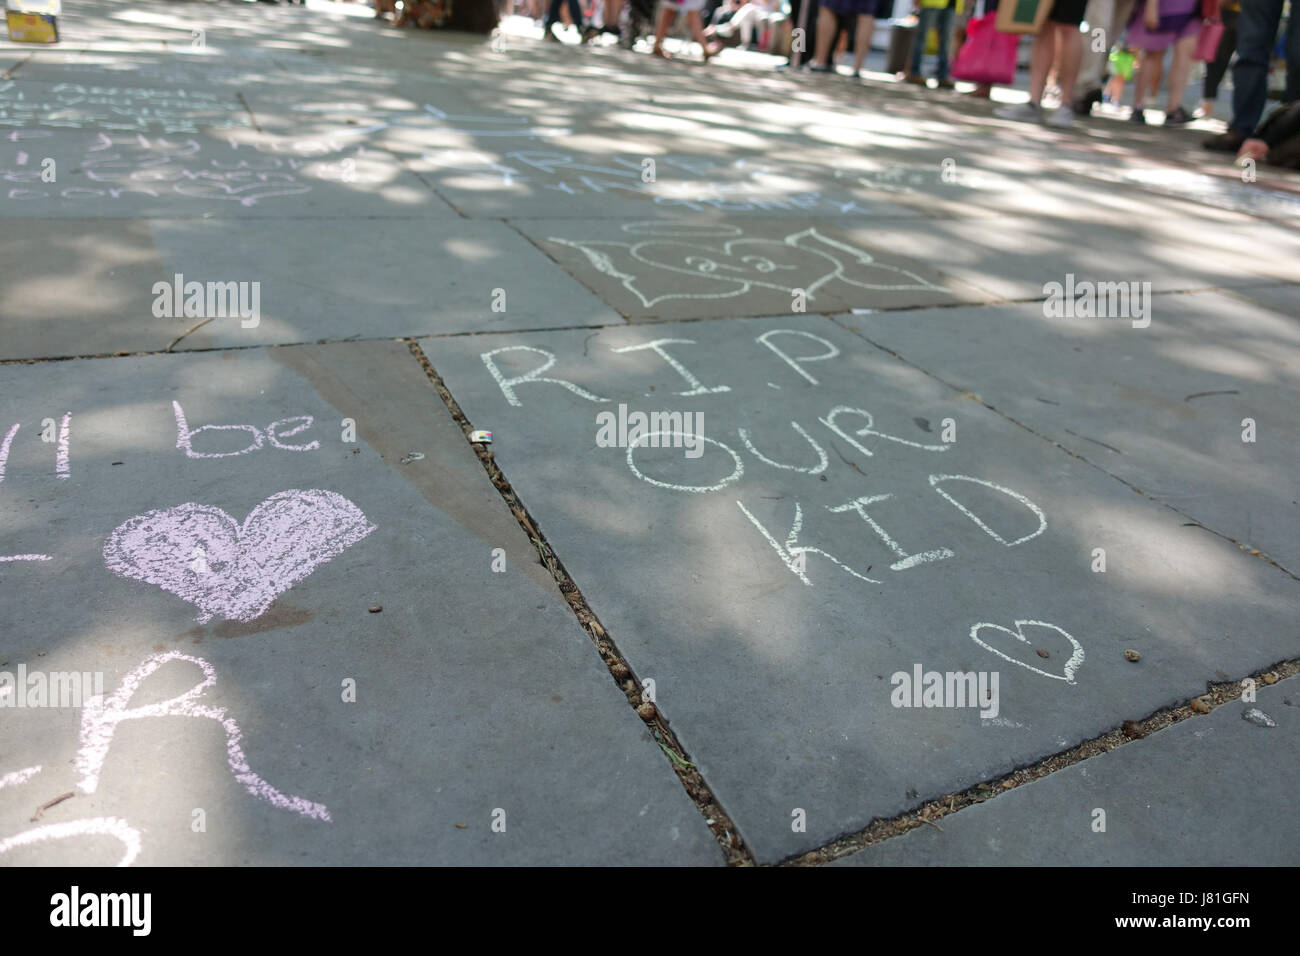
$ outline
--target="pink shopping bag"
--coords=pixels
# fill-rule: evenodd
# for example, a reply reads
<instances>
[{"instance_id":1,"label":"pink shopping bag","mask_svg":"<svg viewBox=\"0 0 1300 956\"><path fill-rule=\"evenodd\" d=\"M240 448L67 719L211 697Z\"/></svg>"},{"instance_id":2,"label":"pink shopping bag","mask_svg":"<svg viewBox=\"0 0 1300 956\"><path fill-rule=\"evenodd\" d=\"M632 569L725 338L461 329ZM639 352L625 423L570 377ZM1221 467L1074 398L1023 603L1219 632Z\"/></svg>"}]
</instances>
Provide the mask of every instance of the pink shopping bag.
<instances>
[{"instance_id":1,"label":"pink shopping bag","mask_svg":"<svg viewBox=\"0 0 1300 956\"><path fill-rule=\"evenodd\" d=\"M1203 62L1212 62L1216 57L1218 48L1225 30L1224 24L1219 20L1207 20L1202 23L1193 60Z\"/></svg>"},{"instance_id":2,"label":"pink shopping bag","mask_svg":"<svg viewBox=\"0 0 1300 956\"><path fill-rule=\"evenodd\" d=\"M972 20L967 26L965 42L956 56L951 72L952 78L983 84L1009 84L1015 81L1016 53L1019 35L996 31L995 23L998 14L994 12Z\"/></svg>"}]
</instances>

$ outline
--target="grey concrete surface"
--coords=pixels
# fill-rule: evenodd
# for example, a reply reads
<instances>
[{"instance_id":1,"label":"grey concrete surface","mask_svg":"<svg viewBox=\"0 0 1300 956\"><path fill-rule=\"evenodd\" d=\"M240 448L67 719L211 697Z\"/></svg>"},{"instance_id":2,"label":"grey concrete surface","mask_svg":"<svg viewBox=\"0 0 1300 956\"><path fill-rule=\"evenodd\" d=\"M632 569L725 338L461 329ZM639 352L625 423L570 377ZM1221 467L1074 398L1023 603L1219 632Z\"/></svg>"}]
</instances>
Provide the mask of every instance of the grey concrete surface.
<instances>
[{"instance_id":1,"label":"grey concrete surface","mask_svg":"<svg viewBox=\"0 0 1300 956\"><path fill-rule=\"evenodd\" d=\"M890 316L848 316L843 323L963 392L974 392L999 410L1218 533L1270 555L1293 573L1300 573L1299 509L1294 478L1300 409L1300 331L1292 317L1272 313L1221 293L1152 296L1145 319L1046 317L1042 304L976 312L958 309ZM1014 378L979 345L990 337L1014 344L1023 364ZM1254 422L1253 434L1243 423Z\"/></svg>"},{"instance_id":2,"label":"grey concrete surface","mask_svg":"<svg viewBox=\"0 0 1300 956\"><path fill-rule=\"evenodd\" d=\"M1051 866L1066 860L1086 866L1161 866L1204 867L1208 859L1231 866L1295 866L1300 830L1291 799L1300 783L1300 692L1294 678L1270 687L1259 686L1256 703L1235 702L1221 706L1206 718L1191 719L941 819L942 830L924 826L836 861L835 866ZM1262 711L1276 725L1268 728L1241 718L1250 710Z\"/></svg>"},{"instance_id":3,"label":"grey concrete surface","mask_svg":"<svg viewBox=\"0 0 1300 956\"><path fill-rule=\"evenodd\" d=\"M1298 655L1295 501L1297 174L1261 166L1254 181L1198 144L1216 122L1169 130L1096 117L1067 132L998 120L992 102L899 84L775 72L769 60L726 52L707 67L612 49L395 29L360 4L281 5L205 2L143 8L123 0L79 0L53 49L0 42L0 554L4 616L0 666L103 672L105 695L143 681L124 706L170 715L118 721L105 759L79 708L9 709L0 730L0 863L114 863L138 840L138 863L722 863L718 845L404 343L415 336L475 428L491 429L505 475L686 748L758 862L772 862L1061 749L1222 681ZM1215 817L1232 834L1294 791L1290 724L1248 738L1256 804L1224 785L1187 804L1188 821ZM1048 282L1149 282L1154 321L1044 319ZM997 674L997 716L966 707L895 707L894 675L928 671ZM257 322L217 315L158 316L156 284L258 282ZM597 444L597 412L703 414L657 431L703 432L705 452ZM1133 854L1148 862L1185 860L1162 826L1139 832L1118 821ZM49 810L33 844L33 808L93 777L96 786ZM178 439L172 400L198 431L191 450L229 456L191 459ZM1093 862L1099 847L1062 844L1056 862ZM1192 737L1179 757L1217 759L1208 738ZM239 533L259 544L260 566L239 561ZM176 652L203 661L172 660L144 679L145 660ZM1164 792L1133 769L1133 793ZM1042 826L1073 827L1071 803ZM356 420L358 444L342 443L343 418Z\"/></svg>"},{"instance_id":4,"label":"grey concrete surface","mask_svg":"<svg viewBox=\"0 0 1300 956\"><path fill-rule=\"evenodd\" d=\"M1228 675L1297 655L1294 579L1134 492L1097 469L817 315L426 341L424 347L474 425L494 431L496 457L610 631L644 675L654 677L660 701L762 860L780 859L910 806L909 793L935 797L1053 753L1118 724L1117 714L1146 713L1200 691L1208 674ZM905 709L892 706L890 676L920 664L928 671L1000 671L1001 710L984 720L971 709ZM667 426L707 438L703 455L688 458L687 448L601 447L597 414L627 412L681 412L688 424ZM972 333L997 326L960 310L940 310ZM657 342L692 377L690 382L647 344ZM790 829L794 808L807 810L807 833ZM1138 670L1122 658L1135 645L1148 663ZM1074 379L1043 364L1065 390ZM1093 571L1097 548L1105 551L1105 573ZM926 312L906 316L923 329ZM790 565L806 547L803 570Z\"/></svg>"},{"instance_id":5,"label":"grey concrete surface","mask_svg":"<svg viewBox=\"0 0 1300 956\"><path fill-rule=\"evenodd\" d=\"M139 864L720 864L721 852L663 756L622 697L414 358L397 342L0 368L0 420L19 423L4 478L3 555L46 553L50 561L0 563L6 622L1 671L100 673L106 696L155 655L178 653L121 705L134 709L180 695L200 683L208 666L216 682L195 702L233 721L247 769L277 791L326 807L328 820L275 805L228 766L226 729L210 713L122 721L108 742L82 736L86 707L5 708L1 776L40 766L30 780L0 789L0 842L31 832L34 808L66 790L78 795L44 814L39 827L116 817L138 832ZM199 620L199 608L155 583L111 574L101 553L115 527L136 515L193 502L222 509L240 523L268 497L292 489L327 489L359 508L373 531L286 589L256 618ZM311 428L287 438L299 421L280 426L281 444L319 444L309 451L263 446L224 458L190 458L178 443L173 401L179 402L190 429L238 424L263 430L275 420L311 415ZM126 845L112 838L82 836L11 849L4 864L96 864L120 860ZM244 551L270 566L314 558L300 535L282 535L261 546L246 528ZM43 411L71 412L68 479L57 479L52 446L39 441ZM188 548L170 548L182 532L156 530L148 547L157 581L191 560ZM230 454L255 442L252 431L205 431L189 443L195 454ZM216 558L220 542L213 538L209 574L222 577L218 593L237 593L239 578ZM357 442L342 442L342 419L354 419ZM98 751L105 755L93 780L83 763ZM504 810L505 832L492 830L495 811ZM343 700L348 680L355 685L355 703Z\"/></svg>"}]
</instances>

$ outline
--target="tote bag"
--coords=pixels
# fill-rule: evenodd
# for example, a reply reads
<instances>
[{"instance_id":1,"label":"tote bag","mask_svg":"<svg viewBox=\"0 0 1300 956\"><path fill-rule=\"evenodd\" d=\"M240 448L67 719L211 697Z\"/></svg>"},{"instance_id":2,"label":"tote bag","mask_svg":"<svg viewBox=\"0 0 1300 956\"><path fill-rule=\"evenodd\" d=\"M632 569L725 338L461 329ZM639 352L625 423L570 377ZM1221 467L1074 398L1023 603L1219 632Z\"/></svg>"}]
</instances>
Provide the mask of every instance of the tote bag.
<instances>
[{"instance_id":1,"label":"tote bag","mask_svg":"<svg viewBox=\"0 0 1300 956\"><path fill-rule=\"evenodd\" d=\"M993 12L970 22L967 27L967 38L956 57L951 72L952 78L983 84L1011 84L1015 79L1016 53L1019 37L1015 34L998 32L996 25L997 12Z\"/></svg>"}]
</instances>

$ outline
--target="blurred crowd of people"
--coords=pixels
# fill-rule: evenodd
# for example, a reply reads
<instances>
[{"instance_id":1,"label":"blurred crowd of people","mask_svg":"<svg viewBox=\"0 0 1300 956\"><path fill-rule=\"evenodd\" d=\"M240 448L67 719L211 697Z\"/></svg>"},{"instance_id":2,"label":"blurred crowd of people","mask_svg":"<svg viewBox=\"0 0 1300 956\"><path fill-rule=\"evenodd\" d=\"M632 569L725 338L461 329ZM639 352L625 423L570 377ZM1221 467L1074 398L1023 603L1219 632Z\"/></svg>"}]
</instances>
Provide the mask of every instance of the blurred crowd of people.
<instances>
[{"instance_id":1,"label":"blurred crowd of people","mask_svg":"<svg viewBox=\"0 0 1300 956\"><path fill-rule=\"evenodd\" d=\"M1028 72L1029 101L994 110L1000 117L1066 128L1104 103L1119 108L1130 89L1129 121L1144 125L1164 83L1163 126L1177 127L1214 114L1224 76L1232 75L1231 117L1226 131L1205 141L1206 148L1264 160L1279 137L1300 139L1300 32L1292 29L1294 0L1029 0L1049 7L1031 32ZM561 43L557 28L572 27L581 43L618 42L628 48L644 36L654 56L672 59L663 43L683 13L685 30L706 61L729 46L762 51L785 58L779 68L838 75L866 79L864 67L880 19L889 22L890 35L884 72L912 85L949 91L955 87L953 68L975 19L1002 26L995 0L657 0L627 0L499 0L507 5L501 12L526 16L541 24L545 40ZM440 26L456 0L372 0L377 16L391 16L395 25ZM1261 124L1270 91L1270 68L1276 58L1287 65L1282 107ZM1205 63L1199 104L1186 102L1195 61ZM977 81L971 95L989 98L992 84ZM935 59L931 78L926 78L922 66L932 50ZM1025 0L1001 0L1023 14ZM1008 83L1015 82L1016 62L1009 64ZM1016 43L1002 44L1014 61Z\"/></svg>"}]
</instances>

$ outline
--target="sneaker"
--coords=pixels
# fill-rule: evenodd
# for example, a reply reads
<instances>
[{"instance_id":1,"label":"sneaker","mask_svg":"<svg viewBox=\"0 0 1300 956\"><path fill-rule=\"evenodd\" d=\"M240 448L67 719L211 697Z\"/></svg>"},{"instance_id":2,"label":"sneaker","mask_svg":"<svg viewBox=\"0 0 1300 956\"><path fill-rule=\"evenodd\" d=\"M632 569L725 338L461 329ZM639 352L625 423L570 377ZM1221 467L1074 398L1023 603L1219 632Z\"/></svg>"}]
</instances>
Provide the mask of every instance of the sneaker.
<instances>
[{"instance_id":1,"label":"sneaker","mask_svg":"<svg viewBox=\"0 0 1300 956\"><path fill-rule=\"evenodd\" d=\"M1174 110L1166 115L1163 126L1180 126L1185 125L1191 122L1193 118L1181 105Z\"/></svg>"},{"instance_id":2,"label":"sneaker","mask_svg":"<svg viewBox=\"0 0 1300 956\"><path fill-rule=\"evenodd\" d=\"M1145 109L1138 107L1133 108L1129 118L1130 122L1142 125L1146 125L1146 120L1144 110Z\"/></svg>"},{"instance_id":3,"label":"sneaker","mask_svg":"<svg viewBox=\"0 0 1300 956\"><path fill-rule=\"evenodd\" d=\"M1004 119L1026 122L1042 122L1042 109L1038 104L1030 103L1022 103L998 108L994 110L994 115Z\"/></svg>"},{"instance_id":4,"label":"sneaker","mask_svg":"<svg viewBox=\"0 0 1300 956\"><path fill-rule=\"evenodd\" d=\"M824 64L810 63L808 67L809 72L816 73L828 73L832 72L832 66Z\"/></svg>"},{"instance_id":5,"label":"sneaker","mask_svg":"<svg viewBox=\"0 0 1300 956\"><path fill-rule=\"evenodd\" d=\"M545 27L543 38L544 41L561 42L559 38L550 27Z\"/></svg>"},{"instance_id":6,"label":"sneaker","mask_svg":"<svg viewBox=\"0 0 1300 956\"><path fill-rule=\"evenodd\" d=\"M948 78L936 79L936 86L938 89L949 90L955 89L955 82Z\"/></svg>"},{"instance_id":7,"label":"sneaker","mask_svg":"<svg viewBox=\"0 0 1300 956\"><path fill-rule=\"evenodd\" d=\"M1209 138L1202 143L1204 149L1222 152L1237 153L1246 138L1238 132L1230 129L1225 132Z\"/></svg>"},{"instance_id":8,"label":"sneaker","mask_svg":"<svg viewBox=\"0 0 1300 956\"><path fill-rule=\"evenodd\" d=\"M1056 108L1045 114L1044 121L1047 125L1057 128L1066 129L1071 128L1074 122L1072 106L1061 104Z\"/></svg>"},{"instance_id":9,"label":"sneaker","mask_svg":"<svg viewBox=\"0 0 1300 956\"><path fill-rule=\"evenodd\" d=\"M906 83L916 85L925 86L927 85L927 81L922 75L914 73L907 73L902 80Z\"/></svg>"}]
</instances>

